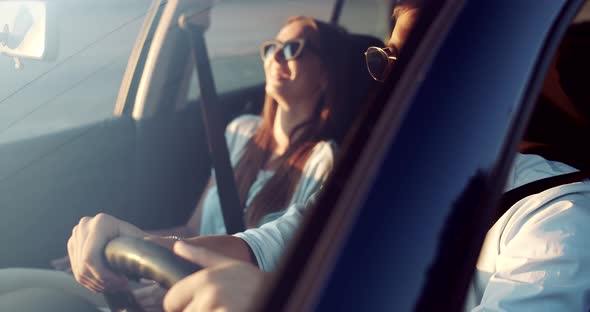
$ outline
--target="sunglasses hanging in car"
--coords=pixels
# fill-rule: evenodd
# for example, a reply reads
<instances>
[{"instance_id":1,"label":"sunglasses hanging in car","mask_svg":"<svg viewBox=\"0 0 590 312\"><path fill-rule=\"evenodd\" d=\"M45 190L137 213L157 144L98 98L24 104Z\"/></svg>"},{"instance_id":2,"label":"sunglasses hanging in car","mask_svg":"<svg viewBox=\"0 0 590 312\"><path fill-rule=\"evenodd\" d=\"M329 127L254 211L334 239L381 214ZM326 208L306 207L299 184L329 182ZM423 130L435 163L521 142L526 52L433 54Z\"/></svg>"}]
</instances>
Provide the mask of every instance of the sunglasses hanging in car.
<instances>
[{"instance_id":1,"label":"sunglasses hanging in car","mask_svg":"<svg viewBox=\"0 0 590 312\"><path fill-rule=\"evenodd\" d=\"M280 54L278 56L288 61L293 60L299 57L304 49L305 48L315 52L315 49L310 45L306 45L306 40L299 38L301 39L295 39L282 42L278 40L273 40L267 41L262 44L260 49L261 57L264 61L265 60L270 57L272 57L275 52Z\"/></svg>"},{"instance_id":2,"label":"sunglasses hanging in car","mask_svg":"<svg viewBox=\"0 0 590 312\"><path fill-rule=\"evenodd\" d=\"M382 48L373 46L369 47L365 53L366 64L369 72L373 79L377 81L382 82L386 79L389 74L391 70L391 65L397 58L397 52L393 49L388 47Z\"/></svg>"}]
</instances>

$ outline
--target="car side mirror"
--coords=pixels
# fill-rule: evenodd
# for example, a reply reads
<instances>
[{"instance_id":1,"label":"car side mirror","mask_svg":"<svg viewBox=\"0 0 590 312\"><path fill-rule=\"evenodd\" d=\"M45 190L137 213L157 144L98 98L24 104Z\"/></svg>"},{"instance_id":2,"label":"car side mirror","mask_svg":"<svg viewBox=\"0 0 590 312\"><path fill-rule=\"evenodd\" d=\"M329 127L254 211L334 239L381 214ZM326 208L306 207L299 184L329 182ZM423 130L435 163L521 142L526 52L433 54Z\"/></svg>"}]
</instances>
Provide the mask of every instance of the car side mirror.
<instances>
[{"instance_id":1,"label":"car side mirror","mask_svg":"<svg viewBox=\"0 0 590 312\"><path fill-rule=\"evenodd\" d=\"M0 53L10 57L14 58L17 69L19 69L20 59L30 59L47 61L51 61L57 59L58 45L58 38L57 23L55 5L52 1L45 1L38 0L34 1L0 1Z\"/></svg>"}]
</instances>

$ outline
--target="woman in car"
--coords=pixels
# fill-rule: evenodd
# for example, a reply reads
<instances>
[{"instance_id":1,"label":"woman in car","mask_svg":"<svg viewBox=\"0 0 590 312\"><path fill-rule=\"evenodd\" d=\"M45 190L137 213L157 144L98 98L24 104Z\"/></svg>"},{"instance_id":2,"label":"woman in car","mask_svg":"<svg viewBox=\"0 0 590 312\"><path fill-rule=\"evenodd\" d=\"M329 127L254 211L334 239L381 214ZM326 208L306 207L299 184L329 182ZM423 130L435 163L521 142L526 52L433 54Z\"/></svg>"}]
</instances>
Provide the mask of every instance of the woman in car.
<instances>
[{"instance_id":1,"label":"woman in car","mask_svg":"<svg viewBox=\"0 0 590 312\"><path fill-rule=\"evenodd\" d=\"M293 17L288 20L275 39L262 44L261 50L266 80L266 95L262 116L240 116L227 126L226 136L241 202L246 208L244 214L247 230L232 236L226 234L213 175L195 212L186 225L177 228L149 233L141 230L133 225L105 214L82 218L74 229L68 243L68 251L73 274L78 282L87 288L99 292L126 287L126 280L106 269L102 263L102 251L107 241L118 236L147 237L165 246L170 246L180 237L195 237L184 241L192 245L204 247L233 258L254 263L264 271L272 270L295 229L310 197L318 192L332 169L335 150L333 140L345 126L342 121L346 116L338 112L351 104L347 86L349 60L346 48L348 34L340 28L306 17ZM2 272L2 283L10 283L10 272ZM12 270L13 277L22 280L25 272Z\"/></svg>"}]
</instances>

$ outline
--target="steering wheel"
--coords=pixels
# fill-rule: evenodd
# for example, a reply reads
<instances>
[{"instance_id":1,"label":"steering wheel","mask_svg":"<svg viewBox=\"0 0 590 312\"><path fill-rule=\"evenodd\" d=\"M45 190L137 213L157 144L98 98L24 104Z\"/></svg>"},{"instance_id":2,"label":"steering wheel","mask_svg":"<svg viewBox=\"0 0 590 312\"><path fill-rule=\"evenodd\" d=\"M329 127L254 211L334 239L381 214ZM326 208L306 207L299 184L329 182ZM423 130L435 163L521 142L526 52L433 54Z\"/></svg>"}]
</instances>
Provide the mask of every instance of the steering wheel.
<instances>
[{"instance_id":1,"label":"steering wheel","mask_svg":"<svg viewBox=\"0 0 590 312\"><path fill-rule=\"evenodd\" d=\"M111 270L132 279L144 278L157 282L164 288L168 289L177 282L202 268L197 265L173 254L170 250L152 242L142 239L126 237L119 237L112 240L106 245L104 253L105 257L105 262ZM143 312L143 310L139 305L130 291L121 291L123 292L107 293L104 294L110 309L114 312L124 311L131 312Z\"/></svg>"}]
</instances>

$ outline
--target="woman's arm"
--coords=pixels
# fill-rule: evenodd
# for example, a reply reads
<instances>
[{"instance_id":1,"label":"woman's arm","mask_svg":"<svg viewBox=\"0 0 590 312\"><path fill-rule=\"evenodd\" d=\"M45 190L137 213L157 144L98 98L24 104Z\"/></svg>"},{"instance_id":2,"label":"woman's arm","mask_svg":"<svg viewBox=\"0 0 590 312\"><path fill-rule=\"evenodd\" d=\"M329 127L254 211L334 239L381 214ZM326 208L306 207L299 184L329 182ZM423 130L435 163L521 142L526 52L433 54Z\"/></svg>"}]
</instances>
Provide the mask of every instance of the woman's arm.
<instances>
[{"instance_id":1,"label":"woman's arm","mask_svg":"<svg viewBox=\"0 0 590 312\"><path fill-rule=\"evenodd\" d=\"M252 255L250 248L246 242L239 237L228 235L211 235L209 236L201 236L183 239L184 242L192 246L204 248L210 250L227 257L257 265L256 259ZM177 238L154 236L150 236L145 238L167 248L172 250L173 246L177 242Z\"/></svg>"},{"instance_id":2,"label":"woman's arm","mask_svg":"<svg viewBox=\"0 0 590 312\"><path fill-rule=\"evenodd\" d=\"M312 199L307 205L295 204L289 207L286 213L280 217L257 228L253 228L240 233L236 233L234 237L238 238L245 242L252 252L251 263L256 263L262 271L269 272L274 270L285 250L288 244L294 236L303 217L304 210L308 207L314 204Z\"/></svg>"},{"instance_id":3,"label":"woman's arm","mask_svg":"<svg viewBox=\"0 0 590 312\"><path fill-rule=\"evenodd\" d=\"M247 243L239 237L228 235L211 235L209 236L201 236L183 239L183 241L191 246L205 248L227 257L257 265L256 259L253 256ZM145 238L171 250L177 241L177 238L156 236L150 236Z\"/></svg>"},{"instance_id":4,"label":"woman's arm","mask_svg":"<svg viewBox=\"0 0 590 312\"><path fill-rule=\"evenodd\" d=\"M256 264L256 260L252 256L248 244L240 238L229 235L214 235L212 236L204 236L185 239L184 242L195 247L201 247L215 252L224 256L252 264Z\"/></svg>"}]
</instances>

